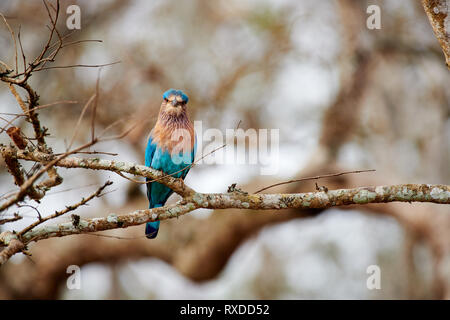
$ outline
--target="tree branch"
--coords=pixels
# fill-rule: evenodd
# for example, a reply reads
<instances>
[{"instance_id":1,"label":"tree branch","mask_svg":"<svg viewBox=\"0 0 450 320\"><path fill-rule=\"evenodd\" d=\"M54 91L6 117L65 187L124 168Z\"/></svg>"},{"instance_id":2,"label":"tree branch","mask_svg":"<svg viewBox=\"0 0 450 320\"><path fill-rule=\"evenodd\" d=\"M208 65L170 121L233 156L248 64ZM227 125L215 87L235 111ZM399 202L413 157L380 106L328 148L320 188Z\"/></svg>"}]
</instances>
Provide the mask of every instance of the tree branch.
<instances>
[{"instance_id":1,"label":"tree branch","mask_svg":"<svg viewBox=\"0 0 450 320\"><path fill-rule=\"evenodd\" d=\"M192 189L184 184L183 180L169 176L162 172L143 165L120 161L110 160L95 158L88 158L68 157L55 162L54 166L69 168L79 168L99 170L106 170L114 172L123 172L132 174L157 180L161 183L169 187L175 192L182 196L188 196L194 193ZM53 154L49 154L35 150L31 151L27 150L17 150L17 149L0 145L0 150L2 154L25 160L40 162L44 164L55 160L57 156Z\"/></svg>"},{"instance_id":2,"label":"tree branch","mask_svg":"<svg viewBox=\"0 0 450 320\"><path fill-rule=\"evenodd\" d=\"M10 232L4 232L0 234L0 244L2 243L6 245L6 249L5 247L0 253L0 266L2 265L9 260L9 258L13 256L15 254L22 251L25 247L25 246L22 242L18 240L16 235L15 235Z\"/></svg>"},{"instance_id":3,"label":"tree branch","mask_svg":"<svg viewBox=\"0 0 450 320\"><path fill-rule=\"evenodd\" d=\"M450 71L450 0L422 0L422 4L427 15L436 37L439 42L445 57L447 67L448 67Z\"/></svg>"},{"instance_id":4,"label":"tree branch","mask_svg":"<svg viewBox=\"0 0 450 320\"><path fill-rule=\"evenodd\" d=\"M79 202L73 205L68 206L64 209L60 211L57 211L53 214L42 219L40 219L34 223L28 226L17 234L21 235L31 230L37 226L38 225L44 223L44 222L66 214L66 213L74 210L83 205L84 205L91 200L96 197L100 197L102 195L101 192L108 186L112 184L112 182L111 181L107 181L104 185L97 190L97 191L86 198L84 198Z\"/></svg>"},{"instance_id":5,"label":"tree branch","mask_svg":"<svg viewBox=\"0 0 450 320\"><path fill-rule=\"evenodd\" d=\"M101 231L138 225L153 221L159 221L178 217L199 208L216 209L250 209L261 210L294 208L311 209L322 209L337 206L356 204L382 203L398 201L403 202L427 202L443 204L450 204L450 186L443 185L413 184L402 184L398 185L356 188L350 189L343 189L315 192L287 194L248 194L243 192L221 193L196 193L175 204L151 209L139 210L123 215L110 214L105 218L82 219L75 221L43 226L24 233L20 238L24 244L34 241L55 237L84 233ZM4 242L4 246L10 243Z\"/></svg>"}]
</instances>

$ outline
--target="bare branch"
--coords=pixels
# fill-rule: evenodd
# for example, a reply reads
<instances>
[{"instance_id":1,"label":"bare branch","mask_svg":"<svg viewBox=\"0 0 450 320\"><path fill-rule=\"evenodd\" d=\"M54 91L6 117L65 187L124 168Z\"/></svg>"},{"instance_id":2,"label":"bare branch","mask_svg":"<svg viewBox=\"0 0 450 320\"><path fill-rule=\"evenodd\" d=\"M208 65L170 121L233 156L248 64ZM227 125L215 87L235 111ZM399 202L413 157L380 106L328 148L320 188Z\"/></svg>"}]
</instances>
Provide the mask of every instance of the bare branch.
<instances>
[{"instance_id":1,"label":"bare branch","mask_svg":"<svg viewBox=\"0 0 450 320\"><path fill-rule=\"evenodd\" d=\"M114 65L115 64L121 63L121 61L117 61L113 62L104 64L88 65L84 64L78 64L63 66L58 66L44 67L38 68L35 70L36 72L44 70L55 69L75 68L78 67L93 68L97 68Z\"/></svg>"},{"instance_id":2,"label":"bare branch","mask_svg":"<svg viewBox=\"0 0 450 320\"><path fill-rule=\"evenodd\" d=\"M47 162L43 168L37 172L22 184L19 190L16 194L0 205L0 212L19 202L23 200L25 196L29 193L32 188L34 183L40 176L48 171L50 179L47 181L45 181L39 185L37 187L46 189L58 183L62 183L62 179L56 174L56 170L52 173L51 171L56 169L52 168L58 161L62 160L72 154L87 148L93 145L99 141L94 140L75 149L67 152L57 157L54 157L51 161ZM10 157L15 158L14 151L11 153L12 149L8 150L2 147L1 152L4 157ZM24 151L27 153L29 151Z\"/></svg>"},{"instance_id":3,"label":"bare branch","mask_svg":"<svg viewBox=\"0 0 450 320\"><path fill-rule=\"evenodd\" d=\"M354 204L384 203L397 201L402 202L427 202L443 204L450 204L450 186L442 185L427 185L401 184L400 185L369 187L364 187L349 189L330 190L326 192L314 192L291 194L251 194L236 192L220 194L208 193L196 193L175 204L157 208L140 210L124 215L117 215L113 213L104 218L80 219L76 222L69 222L52 225L43 226L25 233L21 237L22 242L26 244L32 241L36 241L53 237L59 237L68 235L101 231L138 225L153 221L159 221L178 217L199 208L216 209L230 209L228 208L261 210L294 208L301 209L315 209Z\"/></svg>"},{"instance_id":4,"label":"bare branch","mask_svg":"<svg viewBox=\"0 0 450 320\"><path fill-rule=\"evenodd\" d=\"M11 257L15 254L22 251L24 248L24 244L15 238L12 238L6 237L6 239L3 239L0 237L0 242L8 243L6 247L0 253L0 266L6 262ZM0 234L0 235L1 236L4 233Z\"/></svg>"},{"instance_id":5,"label":"bare branch","mask_svg":"<svg viewBox=\"0 0 450 320\"><path fill-rule=\"evenodd\" d=\"M11 139L18 148L22 150L26 148L27 144L27 142L22 134L20 128L16 127L11 127L7 130L7 134L10 136Z\"/></svg>"},{"instance_id":6,"label":"bare branch","mask_svg":"<svg viewBox=\"0 0 450 320\"><path fill-rule=\"evenodd\" d=\"M0 225L2 225L8 223L17 221L21 219L23 219L21 218L23 217L18 214L16 212L12 218L4 218L0 219Z\"/></svg>"},{"instance_id":7,"label":"bare branch","mask_svg":"<svg viewBox=\"0 0 450 320\"><path fill-rule=\"evenodd\" d=\"M450 0L422 0L422 4L427 15L436 37L439 42L445 57L446 64L450 71L450 23L448 22L450 19Z\"/></svg>"},{"instance_id":8,"label":"bare branch","mask_svg":"<svg viewBox=\"0 0 450 320\"><path fill-rule=\"evenodd\" d=\"M55 162L56 156L38 151L18 150L17 149L4 146L0 146L0 152L13 155L20 159L44 163L52 162L56 167L75 168L79 168L99 170L104 170L116 172L123 172L153 179L159 179L158 181L168 186L177 193L183 196L191 195L194 191L184 184L183 180L171 177L162 172L146 166L129 162L110 160L95 158L81 158L75 157L61 158ZM77 152L80 150L71 151L72 154Z\"/></svg>"},{"instance_id":9,"label":"bare branch","mask_svg":"<svg viewBox=\"0 0 450 320\"><path fill-rule=\"evenodd\" d=\"M84 106L76 124L75 127L74 131L68 146L67 145L67 150L70 150L76 137L78 133L79 127L80 129L81 122L86 111L94 99L96 95L97 94L95 94L91 96Z\"/></svg>"},{"instance_id":10,"label":"bare branch","mask_svg":"<svg viewBox=\"0 0 450 320\"><path fill-rule=\"evenodd\" d=\"M111 181L107 181L104 185L100 187L97 191L86 198L84 198L79 202L73 205L68 206L67 205L65 209L60 211L56 211L55 213L37 221L34 223L28 226L18 233L19 237L20 236L34 228L40 224L52 219L56 218L76 209L81 206L84 205L91 200L96 197L100 197L101 196L101 192L108 186L112 184L112 182Z\"/></svg>"},{"instance_id":11,"label":"bare branch","mask_svg":"<svg viewBox=\"0 0 450 320\"><path fill-rule=\"evenodd\" d=\"M0 13L0 15L2 18L9 31L11 35L12 40L13 40L15 52L15 70L17 74L18 72L18 60L17 45L15 36L14 32L11 27L2 13Z\"/></svg>"}]
</instances>

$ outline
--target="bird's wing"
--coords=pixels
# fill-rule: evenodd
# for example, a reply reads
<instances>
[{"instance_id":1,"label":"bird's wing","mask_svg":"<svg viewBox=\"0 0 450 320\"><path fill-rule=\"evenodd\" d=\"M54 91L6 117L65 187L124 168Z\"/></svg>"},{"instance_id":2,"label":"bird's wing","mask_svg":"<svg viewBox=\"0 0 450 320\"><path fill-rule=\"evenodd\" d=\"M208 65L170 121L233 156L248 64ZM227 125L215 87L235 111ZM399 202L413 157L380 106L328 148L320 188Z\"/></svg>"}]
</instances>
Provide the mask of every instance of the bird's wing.
<instances>
[{"instance_id":1,"label":"bird's wing","mask_svg":"<svg viewBox=\"0 0 450 320\"><path fill-rule=\"evenodd\" d=\"M195 135L195 139L193 148L191 152L191 164L195 163L194 162L197 146L197 138ZM182 179L184 179L187 175L191 167L190 165L188 168L183 171L182 175Z\"/></svg>"},{"instance_id":2,"label":"bird's wing","mask_svg":"<svg viewBox=\"0 0 450 320\"><path fill-rule=\"evenodd\" d=\"M149 167L151 166L151 163L156 149L156 145L153 141L153 138L151 134L150 134L149 138L145 152L145 165Z\"/></svg>"},{"instance_id":3,"label":"bird's wing","mask_svg":"<svg viewBox=\"0 0 450 320\"><path fill-rule=\"evenodd\" d=\"M150 134L148 142L145 153L145 164L147 167L151 167L152 160L156 149L156 145L157 144L153 143L152 135ZM148 183L146 184L147 188L147 197L150 201L151 193L151 189L152 183ZM151 180L150 178L146 178L146 180L147 182Z\"/></svg>"}]
</instances>

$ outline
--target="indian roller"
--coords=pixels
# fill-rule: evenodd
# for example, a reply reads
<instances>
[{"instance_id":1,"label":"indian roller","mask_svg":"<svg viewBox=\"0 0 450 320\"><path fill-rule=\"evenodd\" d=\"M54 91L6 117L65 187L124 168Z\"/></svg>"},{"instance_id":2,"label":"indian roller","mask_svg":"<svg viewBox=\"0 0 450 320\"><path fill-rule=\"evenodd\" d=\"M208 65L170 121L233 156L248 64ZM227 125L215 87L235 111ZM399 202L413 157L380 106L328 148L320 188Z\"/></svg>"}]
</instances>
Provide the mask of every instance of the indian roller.
<instances>
[{"instance_id":1,"label":"indian roller","mask_svg":"<svg viewBox=\"0 0 450 320\"><path fill-rule=\"evenodd\" d=\"M145 165L154 169L159 170L176 178L185 178L194 160L196 149L196 140L193 126L188 117L186 107L189 97L180 90L170 89L163 94L163 99L157 121L150 133L145 153ZM148 182L152 180L147 177L147 197L149 201L149 208L155 208L163 206L174 191L159 182ZM160 221L146 223L145 233L147 238L152 239L157 236L160 224Z\"/></svg>"}]
</instances>

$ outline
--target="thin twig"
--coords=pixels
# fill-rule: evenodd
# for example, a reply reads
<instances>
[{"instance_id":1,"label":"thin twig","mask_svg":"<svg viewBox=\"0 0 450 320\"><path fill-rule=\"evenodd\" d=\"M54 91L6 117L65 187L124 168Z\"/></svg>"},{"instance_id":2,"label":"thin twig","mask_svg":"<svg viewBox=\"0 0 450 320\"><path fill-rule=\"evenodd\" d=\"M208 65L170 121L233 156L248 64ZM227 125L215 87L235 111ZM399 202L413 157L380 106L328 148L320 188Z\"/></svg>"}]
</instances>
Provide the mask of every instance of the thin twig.
<instances>
[{"instance_id":1,"label":"thin twig","mask_svg":"<svg viewBox=\"0 0 450 320\"><path fill-rule=\"evenodd\" d=\"M17 47L16 40L14 32L9 24L6 19L4 15L0 12L0 16L1 16L9 31L14 44L15 54L15 70L17 74L18 72L18 60Z\"/></svg>"},{"instance_id":2,"label":"thin twig","mask_svg":"<svg viewBox=\"0 0 450 320\"><path fill-rule=\"evenodd\" d=\"M96 95L97 94L93 94L89 99L84 106L76 124L75 128L73 133L69 144L67 148L68 151L72 146L75 139L78 133L79 127L80 129L81 122L86 111L88 107L89 107Z\"/></svg>"},{"instance_id":3,"label":"thin twig","mask_svg":"<svg viewBox=\"0 0 450 320\"><path fill-rule=\"evenodd\" d=\"M72 211L83 205L84 205L91 200L96 197L100 197L102 192L107 186L112 185L112 181L108 181L94 193L89 196L90 197L84 198L79 202L73 205L68 206L64 209L60 211L57 211L53 214L44 218L40 218L39 220L32 224L28 226L18 233L18 236L21 236L35 227L42 223L55 218L63 215L67 213L68 212Z\"/></svg>"},{"instance_id":4,"label":"thin twig","mask_svg":"<svg viewBox=\"0 0 450 320\"><path fill-rule=\"evenodd\" d=\"M147 238L147 236L146 235L133 237L125 237L110 235L101 234L91 233L85 233L84 235L94 236L101 237L117 239L124 240L133 240Z\"/></svg>"},{"instance_id":5,"label":"thin twig","mask_svg":"<svg viewBox=\"0 0 450 320\"><path fill-rule=\"evenodd\" d=\"M23 218L23 217L16 213L14 213L14 217L12 218L8 218L0 219L0 225L6 224L7 223L14 222Z\"/></svg>"},{"instance_id":6,"label":"thin twig","mask_svg":"<svg viewBox=\"0 0 450 320\"><path fill-rule=\"evenodd\" d=\"M96 86L95 101L93 106L91 124L91 139L93 140L95 137L95 126L96 114L99 96L99 85L100 79L101 67L98 71Z\"/></svg>"},{"instance_id":7,"label":"thin twig","mask_svg":"<svg viewBox=\"0 0 450 320\"><path fill-rule=\"evenodd\" d=\"M21 53L23 61L23 66L25 72L26 66L26 58L23 47L21 39L21 28L19 25L18 37Z\"/></svg>"},{"instance_id":8,"label":"thin twig","mask_svg":"<svg viewBox=\"0 0 450 320\"><path fill-rule=\"evenodd\" d=\"M117 153L113 153L109 152L99 151L94 150L92 151L80 151L75 153L80 154L100 154L113 156L117 156L119 154ZM64 153L54 153L54 155L59 155Z\"/></svg>"},{"instance_id":9,"label":"thin twig","mask_svg":"<svg viewBox=\"0 0 450 320\"><path fill-rule=\"evenodd\" d=\"M255 190L255 194L259 193L268 189L271 188L278 186L292 183L297 182L313 180L316 180L324 178L335 177L348 174L354 174L366 172L373 172L377 170L373 169L370 169L368 170L361 170L349 171L337 173L322 175L297 179L287 181L274 184L268 186L263 188L256 191Z\"/></svg>"}]
</instances>

